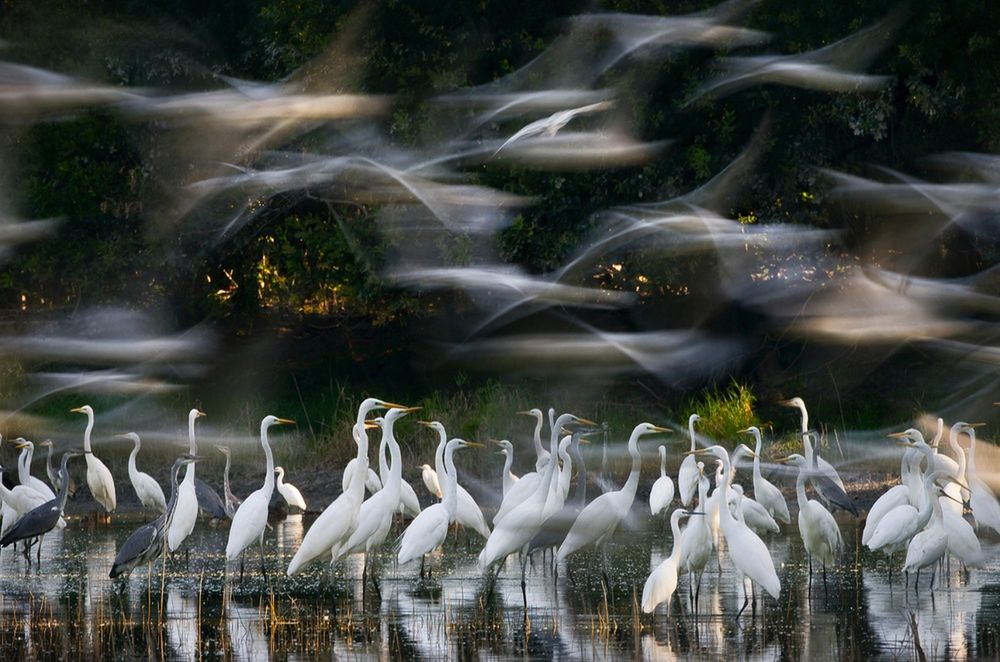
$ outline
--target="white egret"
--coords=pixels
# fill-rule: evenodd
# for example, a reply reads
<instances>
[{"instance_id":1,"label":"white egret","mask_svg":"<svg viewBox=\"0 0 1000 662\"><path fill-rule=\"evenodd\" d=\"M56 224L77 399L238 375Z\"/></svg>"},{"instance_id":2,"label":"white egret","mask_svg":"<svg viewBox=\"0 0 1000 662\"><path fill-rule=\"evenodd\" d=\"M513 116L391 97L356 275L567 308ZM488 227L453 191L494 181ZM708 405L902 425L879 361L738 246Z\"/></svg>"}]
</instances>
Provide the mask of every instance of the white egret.
<instances>
[{"instance_id":1,"label":"white egret","mask_svg":"<svg viewBox=\"0 0 1000 662\"><path fill-rule=\"evenodd\" d=\"M762 435L758 427L752 426L741 432L752 434L755 439L753 470L753 477L754 499L764 507L770 515L786 524L790 523L790 516L786 500L779 489L764 477L761 471Z\"/></svg>"},{"instance_id":2,"label":"white egret","mask_svg":"<svg viewBox=\"0 0 1000 662\"><path fill-rule=\"evenodd\" d=\"M943 524L941 503L936 494L937 488L933 484L928 492L928 502L932 510L932 514L929 523L920 531L912 537L907 546L907 551L903 569L908 589L909 573L913 571L917 573L915 580L914 591L917 592L919 584L919 572L923 568L936 563L944 556L948 548L948 535ZM935 471L930 476L949 477L948 471ZM932 570L930 590L933 590L935 572Z\"/></svg>"},{"instance_id":3,"label":"white egret","mask_svg":"<svg viewBox=\"0 0 1000 662\"><path fill-rule=\"evenodd\" d=\"M356 527L358 514L362 504L368 467L368 438L365 427L371 427L366 421L368 413L377 408L405 408L404 406L388 402L375 398L367 398L359 407L355 424L352 429L352 435L358 448L354 470L354 477L350 480L348 489L327 506L306 533L299 547L288 566L287 573L290 577L311 561L322 556L329 555L335 559L340 545L346 542Z\"/></svg>"},{"instance_id":4,"label":"white egret","mask_svg":"<svg viewBox=\"0 0 1000 662\"><path fill-rule=\"evenodd\" d=\"M728 507L720 507L720 525L730 553L730 559L741 577L747 577L755 584L759 585L776 600L780 593L780 581L775 570L773 560L764 542L747 526L733 517ZM696 449L693 454L713 454L722 461L723 467L721 486L721 499L727 503L730 484L730 460L728 452L721 446L716 445L705 449ZM737 619L750 601L744 584L744 602L737 616Z\"/></svg>"},{"instance_id":5,"label":"white egret","mask_svg":"<svg viewBox=\"0 0 1000 662\"><path fill-rule=\"evenodd\" d=\"M474 499L458 482L455 475L457 488L456 510L454 520L461 526L475 531L485 538L489 537L490 529L480 508ZM439 436L439 442L435 454L435 467L438 478L448 470L443 460L444 453L447 441L447 434L443 424L437 421L419 421L420 424L437 432Z\"/></svg>"},{"instance_id":6,"label":"white egret","mask_svg":"<svg viewBox=\"0 0 1000 662\"><path fill-rule=\"evenodd\" d=\"M259 543L261 570L266 580L267 574L264 556L263 535L267 524L268 506L275 487L275 468L273 456L268 437L268 429L274 425L295 423L291 420L268 415L260 423L260 439L266 461L266 468L263 486L246 497L237 510L231 522L226 549L226 559L228 563L239 557L249 545L255 541ZM192 414L192 428L196 416Z\"/></svg>"},{"instance_id":7,"label":"white egret","mask_svg":"<svg viewBox=\"0 0 1000 662\"><path fill-rule=\"evenodd\" d=\"M535 468L536 472L541 473L549 461L551 453L542 446L541 435L541 431L544 424L544 414L539 408L534 408L530 410L516 412L520 415L531 416L536 419L536 423L533 435L533 443L536 455L536 459Z\"/></svg>"},{"instance_id":8,"label":"white egret","mask_svg":"<svg viewBox=\"0 0 1000 662\"><path fill-rule=\"evenodd\" d=\"M919 467L921 459L919 452L909 447L903 454L900 472L902 484L891 487L878 498L869 510L867 516L861 539L862 544L867 545L878 524L884 516L895 508L904 505L915 505L919 503L912 493L917 489L913 482L919 479Z\"/></svg>"},{"instance_id":9,"label":"white egret","mask_svg":"<svg viewBox=\"0 0 1000 662\"><path fill-rule=\"evenodd\" d=\"M673 544L671 553L668 558L662 561L649 575L644 585L641 602L641 608L644 613L652 613L660 603L667 602L667 612L670 613L670 601L676 589L678 581L679 563L682 550L682 537L679 524L681 518L689 513L679 508L673 511L670 518L670 524L673 537Z\"/></svg>"},{"instance_id":10,"label":"white egret","mask_svg":"<svg viewBox=\"0 0 1000 662\"><path fill-rule=\"evenodd\" d=\"M778 533L780 528L776 521L764 507L755 500L745 495L742 486L738 484L731 484L729 507L734 516L737 507L743 512L743 522L759 535L766 533Z\"/></svg>"},{"instance_id":11,"label":"white egret","mask_svg":"<svg viewBox=\"0 0 1000 662\"><path fill-rule=\"evenodd\" d=\"M54 499L56 495L53 491L45 482L38 478L31 475L30 468L33 461L34 443L19 436L15 441L15 447L22 450L22 454L18 464L18 477L20 484L25 485L35 490L48 500Z\"/></svg>"},{"instance_id":12,"label":"white egret","mask_svg":"<svg viewBox=\"0 0 1000 662\"><path fill-rule=\"evenodd\" d=\"M977 526L987 526L1000 534L1000 506L995 495L990 487L978 477L975 461L976 438L975 425L969 425L964 428L970 439L970 445L968 450L967 471L968 485L970 492L970 504Z\"/></svg>"},{"instance_id":13,"label":"white egret","mask_svg":"<svg viewBox=\"0 0 1000 662\"><path fill-rule=\"evenodd\" d=\"M454 464L454 454L457 449L473 446L482 447L482 444L455 438L446 443L444 458L444 472L445 483L442 501L423 510L410 524L400 538L398 557L398 563L404 564L421 557L437 548L445 541L450 523L457 517L457 474Z\"/></svg>"},{"instance_id":14,"label":"white egret","mask_svg":"<svg viewBox=\"0 0 1000 662\"><path fill-rule=\"evenodd\" d=\"M141 441L139 435L134 432L118 435L118 437L132 440L134 447L129 457L128 466L129 477L136 494L143 506L162 514L166 512L166 501L162 489L155 479L147 473L139 471L137 467L137 455L141 447Z\"/></svg>"},{"instance_id":15,"label":"white egret","mask_svg":"<svg viewBox=\"0 0 1000 662\"><path fill-rule=\"evenodd\" d=\"M0 522L0 538L2 538L6 533L24 514L45 503L47 499L40 493L26 485L18 485L9 490L0 480L0 499L3 503L2 518Z\"/></svg>"},{"instance_id":16,"label":"white egret","mask_svg":"<svg viewBox=\"0 0 1000 662\"><path fill-rule=\"evenodd\" d=\"M672 500L674 495L674 486L673 482L666 472L666 447L661 444L658 448L660 460L660 477L656 479L650 491L649 502L651 513L654 517L667 508Z\"/></svg>"},{"instance_id":17,"label":"white egret","mask_svg":"<svg viewBox=\"0 0 1000 662\"><path fill-rule=\"evenodd\" d=\"M307 508L306 502L301 493L295 486L284 481L284 471L283 467L279 466L274 468L277 477L275 486L277 490L289 506L293 506L298 508L304 512ZM282 421L287 423L288 421Z\"/></svg>"},{"instance_id":18,"label":"white egret","mask_svg":"<svg viewBox=\"0 0 1000 662\"><path fill-rule=\"evenodd\" d=\"M86 414L88 420L84 435L84 449L87 468L87 483L92 495L105 509L109 513L116 509L116 494L114 481L110 470L93 453L91 447L91 435L94 425L94 411L90 405L84 405L74 409L70 412Z\"/></svg>"},{"instance_id":19,"label":"white egret","mask_svg":"<svg viewBox=\"0 0 1000 662\"><path fill-rule=\"evenodd\" d=\"M679 496L683 506L689 507L698 488L699 478L699 472L696 465L696 457L690 453L684 457L681 463L678 475L678 484ZM697 414L690 414L688 422L688 427L690 438L690 452L695 451L697 447L696 442L696 436L694 426L695 422L700 421L701 417Z\"/></svg>"},{"instance_id":20,"label":"white egret","mask_svg":"<svg viewBox=\"0 0 1000 662\"><path fill-rule=\"evenodd\" d=\"M414 518L421 510L418 497L410 484L400 476L400 487L397 511L400 515L409 515ZM379 449L379 476L380 489L384 488L389 478L390 469L386 461L387 442L385 438L386 431L383 427L383 437ZM376 422L381 425L385 418L380 421L377 417ZM407 411L414 411L419 408L412 408ZM395 434L390 426L390 432Z\"/></svg>"},{"instance_id":21,"label":"white egret","mask_svg":"<svg viewBox=\"0 0 1000 662\"><path fill-rule=\"evenodd\" d=\"M780 402L781 405L789 407L798 408L801 414L801 432L803 439L804 455L810 466L817 464L821 473L826 476L831 480L842 490L846 492L844 484L836 469L828 462L819 456L808 437L807 438L809 418L805 403L801 397L794 397ZM816 456L814 461L814 453Z\"/></svg>"},{"instance_id":22,"label":"white egret","mask_svg":"<svg viewBox=\"0 0 1000 662\"><path fill-rule=\"evenodd\" d=\"M602 494L584 508L573 524L564 542L560 545L556 557L557 566L571 554L592 543L600 549L602 557L602 578L608 586L605 543L628 515L634 501L639 479L641 460L638 444L640 438L646 434L670 432L668 429L648 423L641 423L634 428L628 441L628 451L632 459L632 468L624 486L619 490Z\"/></svg>"},{"instance_id":23,"label":"white egret","mask_svg":"<svg viewBox=\"0 0 1000 662\"><path fill-rule=\"evenodd\" d=\"M525 572L528 559L527 547L544 522L544 512L556 468L557 462L551 461L546 464L544 474L531 494L509 512L508 516L495 524L493 531L479 555L479 568L485 571L495 562L501 561L513 552L522 551L522 597L527 605L526 595ZM574 423L593 426L597 424L565 412L557 418L550 431L550 456L558 452L559 433L564 426ZM523 478L515 486L524 485L527 481Z\"/></svg>"},{"instance_id":24,"label":"white egret","mask_svg":"<svg viewBox=\"0 0 1000 662\"><path fill-rule=\"evenodd\" d=\"M195 485L195 463L188 463L185 468L185 475L179 487L177 503L167 535L168 547L168 553L176 551L193 530L198 517L198 503ZM189 446L188 455L197 456L197 448L195 434L195 423L198 418L206 415L195 407L189 411L188 420Z\"/></svg>"},{"instance_id":25,"label":"white egret","mask_svg":"<svg viewBox=\"0 0 1000 662\"><path fill-rule=\"evenodd\" d=\"M429 493L439 499L441 499L443 495L439 479L436 471L429 464L423 464L417 468L421 469L423 482Z\"/></svg>"},{"instance_id":26,"label":"white egret","mask_svg":"<svg viewBox=\"0 0 1000 662\"><path fill-rule=\"evenodd\" d=\"M840 529L832 515L820 502L806 498L805 483L809 467L805 458L798 454L793 454L778 461L793 464L799 469L796 481L796 493L799 511L798 516L798 526L800 535L809 558L809 575L811 581L812 573L812 561L814 557L823 564L824 584L826 580L826 569L828 564L832 565L838 552L843 546L843 539Z\"/></svg>"},{"instance_id":27,"label":"white egret","mask_svg":"<svg viewBox=\"0 0 1000 662\"><path fill-rule=\"evenodd\" d=\"M713 550L713 542L712 535L707 523L706 510L708 500L709 480L704 474L704 465L701 461L696 464L699 474L698 489L699 497L697 511L701 516L691 519L681 534L681 550L678 566L679 573L687 572L696 576L693 591L689 581L689 592L693 592L695 605L697 606L700 590L702 575Z\"/></svg>"},{"instance_id":28,"label":"white egret","mask_svg":"<svg viewBox=\"0 0 1000 662\"><path fill-rule=\"evenodd\" d=\"M383 484L379 476L374 470L369 467L365 475L365 487L369 493L373 494L382 489ZM343 472L342 483L342 491L345 492L349 489L350 482L355 474L355 470L358 460L357 458L352 458L348 463Z\"/></svg>"},{"instance_id":29,"label":"white egret","mask_svg":"<svg viewBox=\"0 0 1000 662\"><path fill-rule=\"evenodd\" d=\"M340 556L361 552L365 553L365 558L362 579L366 580L370 551L384 543L392 524L392 517L399 505L401 497L402 471L401 451L392 430L395 420L407 414L408 410L398 409L390 409L384 416L375 419L382 429L382 441L380 445L380 472L383 479L383 488L363 502L359 514L357 526L346 543L339 552ZM387 445L391 458L391 464L384 475L381 470L385 462L383 450Z\"/></svg>"},{"instance_id":30,"label":"white egret","mask_svg":"<svg viewBox=\"0 0 1000 662\"><path fill-rule=\"evenodd\" d=\"M578 471L577 482L573 498L568 504L564 498L559 510L545 516L540 529L530 542L527 549L529 554L538 549L557 547L562 544L571 527L586 503L586 490L587 476L586 467L578 445L584 442L583 436L596 431L588 428L578 428L573 431L569 448L569 453L574 457L574 461ZM551 510L548 503L551 499L547 499L546 505L543 509L543 515Z\"/></svg>"},{"instance_id":31,"label":"white egret","mask_svg":"<svg viewBox=\"0 0 1000 662\"><path fill-rule=\"evenodd\" d=\"M502 495L506 496L513 484L520 479L512 473L511 468L513 461L513 457L514 453L513 446L509 440L501 440L494 442L501 446L500 454L504 455L505 459L502 476Z\"/></svg>"}]
</instances>

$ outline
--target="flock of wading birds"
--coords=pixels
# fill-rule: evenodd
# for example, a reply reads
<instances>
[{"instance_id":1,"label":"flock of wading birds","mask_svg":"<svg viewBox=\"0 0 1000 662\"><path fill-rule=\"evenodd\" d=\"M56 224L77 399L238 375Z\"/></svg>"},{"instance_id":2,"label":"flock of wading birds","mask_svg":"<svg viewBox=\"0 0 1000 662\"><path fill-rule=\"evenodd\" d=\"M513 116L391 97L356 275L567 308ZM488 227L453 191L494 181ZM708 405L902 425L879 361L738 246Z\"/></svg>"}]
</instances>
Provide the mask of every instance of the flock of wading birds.
<instances>
[{"instance_id":1,"label":"flock of wading birds","mask_svg":"<svg viewBox=\"0 0 1000 662\"><path fill-rule=\"evenodd\" d=\"M605 544L629 513L636 498L641 462L639 438L669 430L646 422L635 426L627 443L633 466L623 487L586 502L586 469L578 445L599 426L574 414L549 415L549 448L542 446L543 411L519 412L535 416L535 471L516 477L511 471L513 448L509 441L498 441L506 458L502 476L503 498L490 527L478 503L457 481L454 452L482 444L449 437L442 423L419 421L440 435L433 466L421 466L424 484L440 501L422 510L413 488L403 479L400 449L393 432L394 422L416 409L369 397L360 405L353 431L358 454L344 470L342 492L313 523L287 567L289 577L316 559L329 558L332 565L349 554L365 553L365 575L370 551L386 542L396 513L413 517L396 542L399 564L422 559L444 543L452 524L474 530L487 540L478 558L482 571L499 570L510 553L520 553L522 595L527 561L536 550L554 550L553 577L564 558L592 544L602 552L602 580L607 587ZM681 573L690 574L689 589L695 601L706 566L724 538L731 562L744 588L743 611L748 601L747 580L777 599L782 588L768 549L761 536L791 522L786 498L761 472L762 436L755 426L742 431L754 437L755 449L741 444L731 453L719 445L697 448L695 428L699 415L689 416L690 448L680 464L676 489L681 505L670 514L673 552L648 575L640 605L647 614L673 596ZM921 568L933 568L949 553L965 566L981 565L985 560L975 528L988 527L1000 533L1000 505L990 487L975 474L976 424L957 422L949 428L948 443L954 457L938 452L945 428L942 419L930 444L916 428L888 435L907 448L901 460L900 483L883 493L868 511L861 542L888 555L905 551L904 573L916 572L915 591ZM269 427L294 421L267 415L260 424L260 438L267 465L263 486L240 502L229 490L229 448L219 447L227 456L223 499L193 475L196 456L195 422L203 413L194 408L189 415L190 452L177 458L172 467L170 496L167 500L156 481L135 467L141 439L134 433L122 435L135 443L129 461L129 477L142 504L161 515L133 532L120 548L109 574L113 579L179 548L194 527L200 506L231 519L226 552L227 563L238 559L256 541L259 546L262 572L267 576L263 547L269 505L276 487L289 504L306 509L300 491L282 481L283 471L275 465L268 437ZM48 475L57 492L30 473L33 444L18 438L20 486L2 488L2 548L20 541L29 564L31 546L53 528L66 526L62 517L69 488L68 459L83 454L87 465L87 483L94 498L110 513L117 505L112 474L91 450L94 409L85 406L72 410L88 417L83 449L64 452L58 473L49 454ZM834 466L819 457L804 401L795 397L782 403L800 409L803 451L778 460L795 467L799 533L809 559L810 582L813 560L822 564L824 576L844 543L833 509L859 514ZM651 488L649 504L653 517L665 512L675 496L675 483L666 472L666 448L659 446L661 474ZM733 480L741 458L753 458L753 499ZM368 429L381 428L378 475L368 467ZM712 491L702 456L717 459ZM573 497L569 498L574 464L578 475ZM807 498L807 481L819 499ZM368 419L375 410L385 410L384 416ZM959 444L963 436L969 439L968 449ZM182 467L187 467L183 481L177 480Z\"/></svg>"}]
</instances>

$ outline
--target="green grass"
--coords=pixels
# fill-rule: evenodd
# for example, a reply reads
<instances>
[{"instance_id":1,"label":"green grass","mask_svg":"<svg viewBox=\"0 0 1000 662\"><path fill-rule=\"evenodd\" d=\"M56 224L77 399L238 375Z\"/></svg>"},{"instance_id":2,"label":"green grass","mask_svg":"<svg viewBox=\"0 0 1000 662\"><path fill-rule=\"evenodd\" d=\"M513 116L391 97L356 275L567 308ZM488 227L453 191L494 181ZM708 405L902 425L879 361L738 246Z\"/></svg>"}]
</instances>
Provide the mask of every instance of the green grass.
<instances>
[{"instance_id":1,"label":"green grass","mask_svg":"<svg viewBox=\"0 0 1000 662\"><path fill-rule=\"evenodd\" d=\"M733 381L728 387L715 389L704 392L690 401L686 410L697 413L702 417L698 428L703 434L720 441L737 441L741 436L738 431L754 425L759 425L759 419L753 408L757 398L749 386Z\"/></svg>"}]
</instances>

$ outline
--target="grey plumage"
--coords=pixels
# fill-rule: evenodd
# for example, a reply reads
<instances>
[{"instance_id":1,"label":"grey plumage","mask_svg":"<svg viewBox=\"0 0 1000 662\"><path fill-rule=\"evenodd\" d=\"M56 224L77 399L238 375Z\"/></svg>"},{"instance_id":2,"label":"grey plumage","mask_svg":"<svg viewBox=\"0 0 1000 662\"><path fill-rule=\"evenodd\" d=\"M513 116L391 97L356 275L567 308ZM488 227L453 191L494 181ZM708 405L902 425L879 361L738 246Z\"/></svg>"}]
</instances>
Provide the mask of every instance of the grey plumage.
<instances>
[{"instance_id":1,"label":"grey plumage","mask_svg":"<svg viewBox=\"0 0 1000 662\"><path fill-rule=\"evenodd\" d=\"M578 468L577 482L572 499L564 504L562 508L545 520L540 529L528 545L528 554L539 549L544 549L561 545L573 524L586 503L586 491L587 473L583 458L579 448L580 438L595 430L583 428L573 431L569 451L575 464Z\"/></svg>"},{"instance_id":2,"label":"grey plumage","mask_svg":"<svg viewBox=\"0 0 1000 662\"><path fill-rule=\"evenodd\" d=\"M67 463L70 458L84 454L83 450L72 450L63 454L60 472L62 485L57 496L25 514L6 534L0 541L0 547L5 547L13 543L23 540L28 540L40 537L54 528L62 516L67 497L68 481Z\"/></svg>"},{"instance_id":3,"label":"grey plumage","mask_svg":"<svg viewBox=\"0 0 1000 662\"><path fill-rule=\"evenodd\" d=\"M180 468L197 461L199 457L185 453L176 459L171 470L171 493L165 513L156 519L134 531L126 540L119 550L115 558L109 575L112 579L124 574L128 575L136 567L144 563L150 563L162 555L166 547L166 534L171 524L176 506L178 487L178 475Z\"/></svg>"},{"instance_id":4,"label":"grey plumage","mask_svg":"<svg viewBox=\"0 0 1000 662\"><path fill-rule=\"evenodd\" d=\"M217 492L210 486L199 478L195 478L194 482L197 500L199 508L207 513L214 518L219 519L226 519L228 515L224 502Z\"/></svg>"},{"instance_id":5,"label":"grey plumage","mask_svg":"<svg viewBox=\"0 0 1000 662\"><path fill-rule=\"evenodd\" d=\"M227 517L231 520L234 516L236 511L242 502L242 500L235 496L230 489L229 474L231 461L230 450L227 446L219 446L218 450L226 456L226 463L224 471L224 494L225 500L224 504Z\"/></svg>"},{"instance_id":6,"label":"grey plumage","mask_svg":"<svg viewBox=\"0 0 1000 662\"><path fill-rule=\"evenodd\" d=\"M810 483L820 498L830 510L837 508L850 512L856 517L859 515L857 508L851 499L842 488L818 468L818 443L814 445L812 466L809 476Z\"/></svg>"}]
</instances>

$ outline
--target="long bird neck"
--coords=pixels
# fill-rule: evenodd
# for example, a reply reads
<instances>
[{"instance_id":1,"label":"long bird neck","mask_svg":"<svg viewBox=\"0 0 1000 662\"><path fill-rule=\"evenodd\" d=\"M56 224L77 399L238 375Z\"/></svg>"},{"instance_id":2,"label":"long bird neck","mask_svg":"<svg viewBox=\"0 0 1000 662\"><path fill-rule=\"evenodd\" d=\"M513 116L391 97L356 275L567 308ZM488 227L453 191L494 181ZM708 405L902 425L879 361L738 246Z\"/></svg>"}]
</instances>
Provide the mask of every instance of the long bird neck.
<instances>
[{"instance_id":1,"label":"long bird neck","mask_svg":"<svg viewBox=\"0 0 1000 662\"><path fill-rule=\"evenodd\" d=\"M799 406L801 414L801 431L804 436L809 429L808 426L809 418L807 410L804 404Z\"/></svg>"},{"instance_id":2,"label":"long bird neck","mask_svg":"<svg viewBox=\"0 0 1000 662\"><path fill-rule=\"evenodd\" d=\"M709 480L703 476L699 478L699 507L703 512L707 503L708 498Z\"/></svg>"},{"instance_id":3,"label":"long bird neck","mask_svg":"<svg viewBox=\"0 0 1000 662\"><path fill-rule=\"evenodd\" d=\"M64 455L61 461L60 472L60 476L62 480L57 497L60 513L64 510L68 495L69 480L68 479L68 461L70 458L69 454L64 454Z\"/></svg>"},{"instance_id":4,"label":"long bird neck","mask_svg":"<svg viewBox=\"0 0 1000 662\"><path fill-rule=\"evenodd\" d=\"M917 530L922 530L930 520L933 513L935 504L940 507L935 494L933 481L928 477L924 480L925 495L926 497L918 513Z\"/></svg>"},{"instance_id":5,"label":"long bird neck","mask_svg":"<svg viewBox=\"0 0 1000 662\"><path fill-rule=\"evenodd\" d=\"M171 470L171 491L164 515L165 528L169 529L174 513L178 496L178 477L180 469L182 465L180 462L175 462Z\"/></svg>"},{"instance_id":6,"label":"long bird neck","mask_svg":"<svg viewBox=\"0 0 1000 662\"><path fill-rule=\"evenodd\" d=\"M967 458L958 441L958 430L954 427L952 427L949 432L949 446L954 454L955 454L959 469L958 477L960 480L964 480L967 468Z\"/></svg>"},{"instance_id":7,"label":"long bird neck","mask_svg":"<svg viewBox=\"0 0 1000 662\"><path fill-rule=\"evenodd\" d=\"M692 452L696 450L696 437L694 423L696 422L693 420L689 420L690 449Z\"/></svg>"},{"instance_id":8,"label":"long bird neck","mask_svg":"<svg viewBox=\"0 0 1000 662\"><path fill-rule=\"evenodd\" d=\"M806 475L806 471L800 467L796 481L796 488L797 502L801 513L805 509L808 502L805 489Z\"/></svg>"},{"instance_id":9,"label":"long bird neck","mask_svg":"<svg viewBox=\"0 0 1000 662\"><path fill-rule=\"evenodd\" d=\"M379 477L384 487L390 474L390 468L387 461L387 449L389 440L391 437L391 430L385 429L380 442L379 451Z\"/></svg>"},{"instance_id":10,"label":"long bird neck","mask_svg":"<svg viewBox=\"0 0 1000 662\"><path fill-rule=\"evenodd\" d=\"M129 457L128 464L128 469L130 475L138 473L137 466L137 455L140 449L140 443L139 439L135 439L134 443L134 447L131 452Z\"/></svg>"},{"instance_id":11,"label":"long bird neck","mask_svg":"<svg viewBox=\"0 0 1000 662\"><path fill-rule=\"evenodd\" d=\"M94 416L91 411L87 411L87 417L88 419L84 434L84 449L86 453L92 453L91 440L91 436L94 425Z\"/></svg>"},{"instance_id":12,"label":"long bird neck","mask_svg":"<svg viewBox=\"0 0 1000 662\"><path fill-rule=\"evenodd\" d=\"M505 449L504 453L505 457L503 472L502 476L505 483L510 480L510 472L512 465L513 458L513 454L511 449Z\"/></svg>"},{"instance_id":13,"label":"long bird neck","mask_svg":"<svg viewBox=\"0 0 1000 662\"><path fill-rule=\"evenodd\" d=\"M357 438L358 452L354 469L354 474L348 487L349 494L351 498L355 503L359 503L363 500L368 468L368 438L363 424L357 428L358 432Z\"/></svg>"},{"instance_id":14,"label":"long bird neck","mask_svg":"<svg viewBox=\"0 0 1000 662\"><path fill-rule=\"evenodd\" d=\"M445 481L442 502L443 503L450 523L454 519L457 508L457 475L454 464L454 453L457 447L455 444L449 444L445 452L444 462L446 469Z\"/></svg>"},{"instance_id":15,"label":"long bird neck","mask_svg":"<svg viewBox=\"0 0 1000 662\"><path fill-rule=\"evenodd\" d=\"M31 447L25 447L20 454L18 461L18 477L19 483L23 485L29 483L30 469Z\"/></svg>"},{"instance_id":16,"label":"long bird neck","mask_svg":"<svg viewBox=\"0 0 1000 662\"><path fill-rule=\"evenodd\" d=\"M533 442L535 449L536 457L540 459L544 456L544 451L541 439L541 433L543 425L543 417L540 412L536 417L536 423L533 436Z\"/></svg>"},{"instance_id":17,"label":"long bird neck","mask_svg":"<svg viewBox=\"0 0 1000 662\"><path fill-rule=\"evenodd\" d=\"M633 498L637 490L641 465L641 456L638 449L638 443L639 435L634 433L628 441L628 451L632 459L632 466L628 477L625 484L621 490L627 494L631 494Z\"/></svg>"},{"instance_id":18,"label":"long bird neck","mask_svg":"<svg viewBox=\"0 0 1000 662\"><path fill-rule=\"evenodd\" d=\"M195 431L195 423L196 417L193 415L189 415L189 452L192 456L197 454ZM195 477L195 463L189 463L185 470L184 483L193 485Z\"/></svg>"},{"instance_id":19,"label":"long bird neck","mask_svg":"<svg viewBox=\"0 0 1000 662\"><path fill-rule=\"evenodd\" d=\"M969 430L968 434L970 439L970 443L968 451L968 455L967 472L973 475L976 475L975 453L976 441L975 431Z\"/></svg>"},{"instance_id":20,"label":"long bird neck","mask_svg":"<svg viewBox=\"0 0 1000 662\"><path fill-rule=\"evenodd\" d=\"M226 452L226 462L224 470L224 491L228 500L232 495L229 478L231 459L230 454Z\"/></svg>"},{"instance_id":21,"label":"long bird neck","mask_svg":"<svg viewBox=\"0 0 1000 662\"><path fill-rule=\"evenodd\" d=\"M665 447L661 446L659 447L660 463L660 477L667 477L666 470L666 451Z\"/></svg>"},{"instance_id":22,"label":"long bird neck","mask_svg":"<svg viewBox=\"0 0 1000 662\"><path fill-rule=\"evenodd\" d=\"M720 520L723 525L733 524L734 520L732 514L728 508L730 485L730 461L728 456L720 459L722 459L722 475L717 490L721 490L719 505Z\"/></svg>"},{"instance_id":23,"label":"long bird neck","mask_svg":"<svg viewBox=\"0 0 1000 662\"><path fill-rule=\"evenodd\" d=\"M673 546L670 557L676 561L679 558L681 551L680 511L676 511L671 517L670 524L673 537Z\"/></svg>"},{"instance_id":24,"label":"long bird neck","mask_svg":"<svg viewBox=\"0 0 1000 662\"><path fill-rule=\"evenodd\" d=\"M754 478L759 481L762 477L761 470L761 462L760 458L762 451L762 438L758 431L755 435L755 452L753 460L753 466Z\"/></svg>"},{"instance_id":25,"label":"long bird neck","mask_svg":"<svg viewBox=\"0 0 1000 662\"><path fill-rule=\"evenodd\" d=\"M402 477L402 472L401 451L398 442L395 440L394 435L390 435L388 441L391 460L391 465L388 472L388 482L383 482L384 487L387 485L398 494L401 487Z\"/></svg>"},{"instance_id":26,"label":"long bird neck","mask_svg":"<svg viewBox=\"0 0 1000 662\"><path fill-rule=\"evenodd\" d=\"M261 444L265 454L266 460L266 472L263 487L269 499L274 490L275 482L275 468L273 456L268 437L268 426L262 425L260 430ZM189 469L187 475L193 475L193 471Z\"/></svg>"},{"instance_id":27,"label":"long bird neck","mask_svg":"<svg viewBox=\"0 0 1000 662\"><path fill-rule=\"evenodd\" d=\"M439 443L435 452L435 468L438 478L439 485L443 491L445 477L447 474L444 457L447 443L447 435L445 430L441 429L439 432Z\"/></svg>"},{"instance_id":28,"label":"long bird neck","mask_svg":"<svg viewBox=\"0 0 1000 662\"><path fill-rule=\"evenodd\" d=\"M575 455L575 459L577 467L577 482L574 493L574 500L577 505L581 507L585 503L586 497L587 472L584 460L581 452L578 443L574 443L571 447L571 452Z\"/></svg>"}]
</instances>

